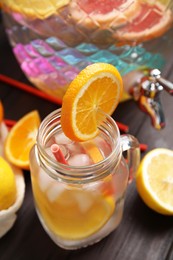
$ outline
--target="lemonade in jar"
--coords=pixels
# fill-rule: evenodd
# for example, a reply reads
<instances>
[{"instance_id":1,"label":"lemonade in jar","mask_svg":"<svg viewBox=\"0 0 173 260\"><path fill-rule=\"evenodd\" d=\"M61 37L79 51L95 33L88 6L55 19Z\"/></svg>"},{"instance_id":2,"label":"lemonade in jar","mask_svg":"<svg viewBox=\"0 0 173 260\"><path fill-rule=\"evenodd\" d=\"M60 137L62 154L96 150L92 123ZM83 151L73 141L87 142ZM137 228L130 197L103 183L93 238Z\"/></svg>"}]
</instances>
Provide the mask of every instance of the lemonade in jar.
<instances>
[{"instance_id":1,"label":"lemonade in jar","mask_svg":"<svg viewBox=\"0 0 173 260\"><path fill-rule=\"evenodd\" d=\"M48 115L42 122L39 129L37 137L37 143L32 149L30 155L30 165L33 193L37 212L41 222L46 231L57 245L67 249L75 249L95 243L106 236L118 226L122 218L123 214L125 195L128 184L134 176L140 160L139 144L135 137L128 135L121 136L118 128L115 122L110 116L118 104L122 91L122 80L117 70L111 65L98 63L89 66L82 71L70 85L64 97L62 108L55 111ZM123 151L127 151L127 162L123 156ZM110 92L106 91L110 88Z\"/></svg>"},{"instance_id":2,"label":"lemonade in jar","mask_svg":"<svg viewBox=\"0 0 173 260\"><path fill-rule=\"evenodd\" d=\"M36 86L50 94L58 96L60 103L67 88L70 83L80 71L88 65L97 62L103 62L110 63L117 67L124 77L130 73L152 68L162 69L164 66L171 50L173 41L172 34L172 12L173 4L172 0L82 0L46 0L42 1L38 0L1 0L4 24L15 55L19 63L21 68L29 80ZM128 92L127 88L124 92Z\"/></svg>"}]
</instances>

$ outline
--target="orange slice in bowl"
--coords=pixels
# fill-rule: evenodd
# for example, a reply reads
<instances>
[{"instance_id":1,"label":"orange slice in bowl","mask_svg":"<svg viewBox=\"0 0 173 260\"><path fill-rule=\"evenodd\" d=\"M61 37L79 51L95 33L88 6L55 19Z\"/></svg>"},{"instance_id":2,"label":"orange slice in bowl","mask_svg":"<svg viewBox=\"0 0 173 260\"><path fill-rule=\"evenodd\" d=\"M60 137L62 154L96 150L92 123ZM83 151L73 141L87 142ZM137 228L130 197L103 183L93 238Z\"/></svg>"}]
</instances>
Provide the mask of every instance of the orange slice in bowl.
<instances>
[{"instance_id":1,"label":"orange slice in bowl","mask_svg":"<svg viewBox=\"0 0 173 260\"><path fill-rule=\"evenodd\" d=\"M171 10L169 9L166 10L166 6L165 6L160 3L155 3L153 4L146 1L146 2L141 3L136 11L136 16L131 19L129 23L128 23L117 31L115 35L120 41L129 42L141 42L155 38L160 36L166 32L171 26L173 19Z\"/></svg>"},{"instance_id":2,"label":"orange slice in bowl","mask_svg":"<svg viewBox=\"0 0 173 260\"><path fill-rule=\"evenodd\" d=\"M122 95L123 89L123 84L121 76L116 68L112 65L104 63L96 63L88 66L78 74L76 78L72 81L67 90L64 96L62 106L61 118L61 122L62 128L66 136L75 141L85 141L91 139L97 135L98 131L98 126L101 122L102 118L100 110L108 114L112 114L119 102Z\"/></svg>"},{"instance_id":3,"label":"orange slice in bowl","mask_svg":"<svg viewBox=\"0 0 173 260\"><path fill-rule=\"evenodd\" d=\"M30 150L34 144L36 140L37 131L40 124L40 118L38 112L34 110L23 117L13 126L8 135L5 144L5 154L7 158L11 163L20 168L25 169L29 169L29 156Z\"/></svg>"}]
</instances>

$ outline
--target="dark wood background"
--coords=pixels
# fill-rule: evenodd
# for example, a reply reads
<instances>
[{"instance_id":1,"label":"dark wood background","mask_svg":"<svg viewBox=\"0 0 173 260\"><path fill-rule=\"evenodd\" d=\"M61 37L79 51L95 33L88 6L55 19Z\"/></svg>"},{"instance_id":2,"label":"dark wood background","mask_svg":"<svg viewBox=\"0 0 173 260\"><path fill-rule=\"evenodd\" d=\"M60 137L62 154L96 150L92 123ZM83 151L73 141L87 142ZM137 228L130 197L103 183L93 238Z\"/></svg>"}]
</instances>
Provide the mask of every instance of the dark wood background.
<instances>
[{"instance_id":1,"label":"dark wood background","mask_svg":"<svg viewBox=\"0 0 173 260\"><path fill-rule=\"evenodd\" d=\"M57 259L62 260L96 260L94 259L104 260L173 260L173 217L162 216L154 212L147 207L138 196L134 181L128 188L123 219L118 228L110 235L95 245L75 251L67 251L60 248L54 244L43 229L39 221L34 208L29 171L24 172L26 186L26 190L24 202L18 213L17 221L13 227L4 237L0 239L0 260L28 260L32 259L37 260ZM148 145L148 151L157 147L163 147L173 149L173 98L167 93L161 93L161 99L165 114L166 120L166 125L165 129L158 131L153 128L147 115L140 111L132 100L120 104L113 116L116 120L129 125L129 133L136 136L139 141ZM0 81L0 99L2 100L5 110L5 118L17 120L30 111L36 109L39 111L42 119L59 106L29 94L21 90L16 89ZM0 21L0 73L9 76L22 82L29 83L20 69L18 64L15 59L10 47L2 25L2 21ZM165 77L173 82L173 52L171 52L163 73ZM143 157L145 153L140 154Z\"/></svg>"}]
</instances>

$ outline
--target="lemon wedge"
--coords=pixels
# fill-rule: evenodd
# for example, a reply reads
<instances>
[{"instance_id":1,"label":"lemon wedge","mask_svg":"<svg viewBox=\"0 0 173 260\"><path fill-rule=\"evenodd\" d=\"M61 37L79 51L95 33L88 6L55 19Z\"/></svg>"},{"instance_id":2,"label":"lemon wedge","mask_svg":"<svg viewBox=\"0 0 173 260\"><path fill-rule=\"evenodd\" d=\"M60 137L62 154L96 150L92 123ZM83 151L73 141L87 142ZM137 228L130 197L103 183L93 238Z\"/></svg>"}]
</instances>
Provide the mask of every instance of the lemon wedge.
<instances>
[{"instance_id":1,"label":"lemon wedge","mask_svg":"<svg viewBox=\"0 0 173 260\"><path fill-rule=\"evenodd\" d=\"M138 170L136 178L136 183L139 194L145 203L152 209L157 212L161 214L168 215L173 215L173 151L168 149L158 148L159 149L154 149L148 153L146 155L143 159Z\"/></svg>"}]
</instances>

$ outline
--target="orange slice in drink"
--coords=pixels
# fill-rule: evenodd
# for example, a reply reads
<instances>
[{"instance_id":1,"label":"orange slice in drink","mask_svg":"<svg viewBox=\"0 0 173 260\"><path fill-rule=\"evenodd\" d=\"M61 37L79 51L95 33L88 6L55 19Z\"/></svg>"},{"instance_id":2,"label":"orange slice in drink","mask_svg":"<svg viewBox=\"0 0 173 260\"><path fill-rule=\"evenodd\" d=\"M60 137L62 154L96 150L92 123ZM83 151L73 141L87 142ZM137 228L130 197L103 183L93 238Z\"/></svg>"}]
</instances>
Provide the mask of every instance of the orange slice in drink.
<instances>
[{"instance_id":1,"label":"orange slice in drink","mask_svg":"<svg viewBox=\"0 0 173 260\"><path fill-rule=\"evenodd\" d=\"M85 151L90 157L92 159L93 163L96 163L104 159L104 158L101 152L97 146L95 145L93 141L89 141L85 142L81 143L81 144Z\"/></svg>"},{"instance_id":2,"label":"orange slice in drink","mask_svg":"<svg viewBox=\"0 0 173 260\"><path fill-rule=\"evenodd\" d=\"M103 160L104 158L104 156L94 142L94 141L91 140L91 141L82 142L81 144L83 147L85 151L89 156L93 162L93 163L97 163ZM112 176L110 173L108 176L104 177L104 178L101 183L97 187L100 192L104 195L103 196L108 198L110 195L110 199L113 194L115 197L115 188L113 183Z\"/></svg>"},{"instance_id":3,"label":"orange slice in drink","mask_svg":"<svg viewBox=\"0 0 173 260\"><path fill-rule=\"evenodd\" d=\"M40 124L40 119L39 115L37 111L33 111L29 113L28 113L17 122L10 131L7 137L5 144L5 153L8 160L13 164L23 169L29 169L29 156L30 150L34 144L36 140L37 131Z\"/></svg>"},{"instance_id":4,"label":"orange slice in drink","mask_svg":"<svg viewBox=\"0 0 173 260\"><path fill-rule=\"evenodd\" d=\"M122 94L123 88L123 84L121 76L116 68L112 65L104 63L96 63L88 66L78 74L76 78L72 81L67 90L64 96L62 105L61 122L62 128L66 136L75 141L84 141L91 139L97 135L98 131L98 126L103 119L103 115L102 111L108 114L112 114L119 102Z\"/></svg>"},{"instance_id":5,"label":"orange slice in drink","mask_svg":"<svg viewBox=\"0 0 173 260\"><path fill-rule=\"evenodd\" d=\"M136 11L136 16L131 19L129 23L128 23L117 31L115 35L120 41L129 42L141 42L155 38L160 36L166 32L171 26L173 19L171 10L169 9L166 10L166 6L161 4L162 3L155 3L153 4L149 2L145 1L146 2L141 3Z\"/></svg>"}]
</instances>

